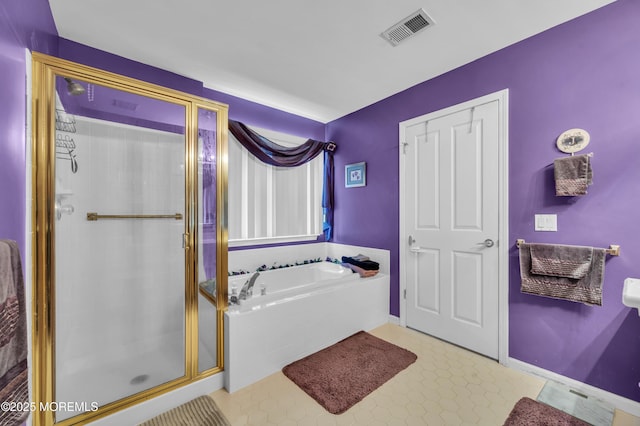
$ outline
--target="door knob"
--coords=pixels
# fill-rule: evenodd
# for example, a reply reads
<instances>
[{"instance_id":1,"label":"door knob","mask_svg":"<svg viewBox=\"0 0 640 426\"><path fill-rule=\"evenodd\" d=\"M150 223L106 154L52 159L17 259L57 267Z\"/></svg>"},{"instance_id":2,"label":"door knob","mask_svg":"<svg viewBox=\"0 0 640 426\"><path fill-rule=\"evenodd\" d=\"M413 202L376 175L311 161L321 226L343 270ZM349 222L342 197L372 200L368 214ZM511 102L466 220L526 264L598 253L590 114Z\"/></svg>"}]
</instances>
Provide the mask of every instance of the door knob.
<instances>
[{"instance_id":1,"label":"door knob","mask_svg":"<svg viewBox=\"0 0 640 426\"><path fill-rule=\"evenodd\" d=\"M490 247L494 246L495 243L494 242L492 239L486 238L483 243L485 247Z\"/></svg>"}]
</instances>

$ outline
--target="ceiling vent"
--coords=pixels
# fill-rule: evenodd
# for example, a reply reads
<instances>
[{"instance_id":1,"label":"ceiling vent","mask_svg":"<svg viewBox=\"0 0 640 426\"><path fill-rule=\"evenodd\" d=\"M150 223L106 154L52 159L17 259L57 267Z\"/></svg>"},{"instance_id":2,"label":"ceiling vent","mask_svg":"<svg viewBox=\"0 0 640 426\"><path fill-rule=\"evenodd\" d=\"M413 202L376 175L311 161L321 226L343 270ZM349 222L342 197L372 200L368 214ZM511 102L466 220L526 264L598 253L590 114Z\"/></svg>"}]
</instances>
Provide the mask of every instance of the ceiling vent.
<instances>
[{"instance_id":1,"label":"ceiling vent","mask_svg":"<svg viewBox=\"0 0 640 426\"><path fill-rule=\"evenodd\" d=\"M396 46L401 42L414 35L435 24L434 20L425 13L424 9L420 9L402 20L385 31L380 35L386 40L394 46Z\"/></svg>"}]
</instances>

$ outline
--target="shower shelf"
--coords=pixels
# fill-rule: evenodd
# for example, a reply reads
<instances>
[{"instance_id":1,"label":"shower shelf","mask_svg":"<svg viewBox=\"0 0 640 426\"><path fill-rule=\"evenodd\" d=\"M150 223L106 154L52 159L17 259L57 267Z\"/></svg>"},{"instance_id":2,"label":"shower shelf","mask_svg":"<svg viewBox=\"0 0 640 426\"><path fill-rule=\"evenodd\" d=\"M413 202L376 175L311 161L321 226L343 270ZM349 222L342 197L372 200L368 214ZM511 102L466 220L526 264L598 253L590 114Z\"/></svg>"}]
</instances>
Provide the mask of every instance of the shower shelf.
<instances>
[{"instance_id":1,"label":"shower shelf","mask_svg":"<svg viewBox=\"0 0 640 426\"><path fill-rule=\"evenodd\" d=\"M75 141L70 136L66 135L56 134L56 158L58 159L70 161L71 169L73 173L76 173L78 169L78 165L74 151L76 147ZM74 116L56 108L55 113L55 122L56 130L71 133L75 133L76 129L75 125L76 121Z\"/></svg>"},{"instance_id":2,"label":"shower shelf","mask_svg":"<svg viewBox=\"0 0 640 426\"><path fill-rule=\"evenodd\" d=\"M70 133L76 133L76 126L75 128L76 121L74 116L65 112L61 110L56 109L55 114L56 130L62 131Z\"/></svg>"},{"instance_id":3,"label":"shower shelf","mask_svg":"<svg viewBox=\"0 0 640 426\"><path fill-rule=\"evenodd\" d=\"M74 140L69 135L65 135L59 134L57 135L56 136L56 147L59 148L63 148L72 150L76 148L76 145Z\"/></svg>"}]
</instances>

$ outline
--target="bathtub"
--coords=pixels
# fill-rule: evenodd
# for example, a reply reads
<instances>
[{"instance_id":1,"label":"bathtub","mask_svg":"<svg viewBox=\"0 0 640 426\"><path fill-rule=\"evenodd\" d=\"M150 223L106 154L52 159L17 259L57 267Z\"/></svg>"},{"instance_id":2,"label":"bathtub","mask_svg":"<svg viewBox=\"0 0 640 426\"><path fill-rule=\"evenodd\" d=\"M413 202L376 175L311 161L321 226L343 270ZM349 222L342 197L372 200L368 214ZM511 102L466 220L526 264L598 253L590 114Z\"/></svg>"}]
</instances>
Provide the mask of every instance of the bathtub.
<instances>
[{"instance_id":1,"label":"bathtub","mask_svg":"<svg viewBox=\"0 0 640 426\"><path fill-rule=\"evenodd\" d=\"M239 300L239 305L230 305L229 310L242 312L264 308L296 299L309 297L322 291L333 291L335 286L339 286L346 282L355 280L359 278L358 274L354 274L351 270L338 264L326 262L318 262L309 264L261 272L254 284L253 291L253 296L244 300ZM234 290L239 295L243 286L250 278L251 274L228 277L228 287L230 295Z\"/></svg>"},{"instance_id":2,"label":"bathtub","mask_svg":"<svg viewBox=\"0 0 640 426\"><path fill-rule=\"evenodd\" d=\"M253 296L237 305L231 305L225 315L225 387L231 393L282 369L285 365L319 350L362 330L370 330L389 321L389 275L381 273L369 278L362 278L340 265L326 262L298 266L261 272L254 285ZM251 274L228 277L229 293L235 287L238 295Z\"/></svg>"}]
</instances>

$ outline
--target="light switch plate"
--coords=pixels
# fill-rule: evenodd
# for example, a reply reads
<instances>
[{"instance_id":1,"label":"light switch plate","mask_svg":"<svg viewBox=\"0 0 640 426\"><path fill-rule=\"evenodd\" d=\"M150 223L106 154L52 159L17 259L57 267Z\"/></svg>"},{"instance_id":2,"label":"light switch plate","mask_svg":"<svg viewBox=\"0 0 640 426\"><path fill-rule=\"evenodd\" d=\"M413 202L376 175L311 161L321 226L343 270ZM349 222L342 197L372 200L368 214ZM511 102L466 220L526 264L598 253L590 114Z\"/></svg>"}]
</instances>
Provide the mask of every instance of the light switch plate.
<instances>
[{"instance_id":1,"label":"light switch plate","mask_svg":"<svg viewBox=\"0 0 640 426\"><path fill-rule=\"evenodd\" d=\"M535 214L535 231L539 231L556 232L557 230L557 214Z\"/></svg>"}]
</instances>

